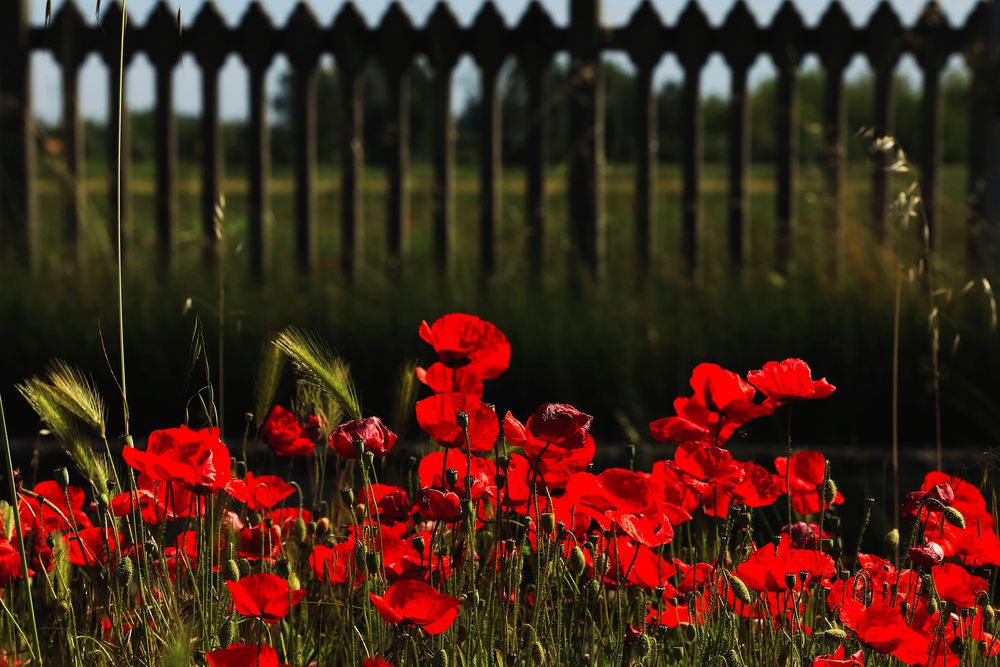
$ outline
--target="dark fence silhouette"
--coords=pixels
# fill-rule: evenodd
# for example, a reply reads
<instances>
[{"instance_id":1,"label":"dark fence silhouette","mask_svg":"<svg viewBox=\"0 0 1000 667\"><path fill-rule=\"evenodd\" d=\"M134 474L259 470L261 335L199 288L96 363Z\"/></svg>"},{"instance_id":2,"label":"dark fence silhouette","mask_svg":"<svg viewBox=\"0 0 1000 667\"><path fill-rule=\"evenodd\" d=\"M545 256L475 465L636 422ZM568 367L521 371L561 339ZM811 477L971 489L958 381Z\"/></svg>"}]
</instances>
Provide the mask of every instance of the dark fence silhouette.
<instances>
[{"instance_id":1,"label":"dark fence silhouette","mask_svg":"<svg viewBox=\"0 0 1000 667\"><path fill-rule=\"evenodd\" d=\"M470 26L460 26L446 4L440 3L422 28L414 25L400 4L393 4L376 27L367 26L354 4L347 3L330 26L321 26L307 5L299 4L284 27L275 27L259 2L251 3L238 26L228 26L212 3L205 4L191 25L180 31L176 14L162 2L143 26L129 24L125 37L125 64L142 51L155 69L156 228L161 267L170 268L177 215L177 152L171 76L182 54L191 53L203 72L203 231L209 259L216 240L214 216L223 167L218 111L218 72L229 54L240 55L250 75L248 257L253 276L263 278L268 258L269 144L265 74L275 55L286 54L293 72L295 260L301 272L313 270L318 216L314 201L316 115L314 73L322 54L334 55L342 88L340 264L348 280L357 270L364 154L362 127L363 81L369 61L378 65L390 89L387 249L389 271L398 271L407 249L409 157L408 74L418 54L426 55L433 69L435 106L433 113L433 268L446 275L452 250L454 137L450 95L452 70L462 54L470 54L481 71L483 110L479 132L479 265L487 278L496 266L495 235L500 212L501 165L498 72L508 58L517 58L526 76L531 123L525 156L528 265L540 272L545 239L545 70L558 52L570 54L570 150L568 180L572 264L577 274L599 279L604 262L602 53L626 52L638 70L634 124L639 150L636 173L635 260L641 271L650 264L655 211L657 125L653 71L665 54L675 53L684 71L682 135L669 139L682 141L682 261L688 273L696 272L701 211L699 192L701 165L700 71L711 54L720 53L732 70L731 121L728 134L728 249L737 270L745 262L750 128L746 73L759 56L769 56L777 68L776 270L786 271L793 251L790 232L795 221L798 153L797 78L802 57L815 52L826 73L823 125L825 156L824 230L834 240L839 230L846 154L843 73L855 54L866 56L875 72L871 126L893 131L893 69L903 54L912 53L923 70L922 144L917 156L932 244L937 218L935 203L941 160L939 76L949 57L961 53L972 73L969 115L971 141L968 174L970 256L981 254L1000 223L999 80L995 49L1000 48L1000 13L992 2L980 2L962 26L950 26L937 4L928 4L913 27L903 26L891 6L883 1L864 27L854 27L841 5L833 1L817 25L807 27L794 5L786 1L769 26L760 26L743 2L736 3L722 24L713 27L697 4L691 1L674 25L665 26L650 3L640 5L627 25L611 28L600 23L601 0L570 0L570 25L557 27L538 3L531 4L516 26L508 27L493 4L486 1ZM89 52L101 53L109 66L111 127L117 126L121 5L110 2L99 26L88 24L72 1L67 1L47 27L28 25L27 0L4 0L0 9L0 182L2 243L30 263L35 253L35 153L30 85L30 52L48 49L63 69L63 141L67 158L65 236L74 244L81 231L83 149L77 72ZM883 238L888 196L886 171L875 164L872 171L872 215L875 237ZM126 125L120 179L126 192L130 179ZM114 132L108 132L108 163L113 177L119 150ZM117 213L117 200L112 190L110 213ZM337 216L323 210L324 221Z\"/></svg>"}]
</instances>

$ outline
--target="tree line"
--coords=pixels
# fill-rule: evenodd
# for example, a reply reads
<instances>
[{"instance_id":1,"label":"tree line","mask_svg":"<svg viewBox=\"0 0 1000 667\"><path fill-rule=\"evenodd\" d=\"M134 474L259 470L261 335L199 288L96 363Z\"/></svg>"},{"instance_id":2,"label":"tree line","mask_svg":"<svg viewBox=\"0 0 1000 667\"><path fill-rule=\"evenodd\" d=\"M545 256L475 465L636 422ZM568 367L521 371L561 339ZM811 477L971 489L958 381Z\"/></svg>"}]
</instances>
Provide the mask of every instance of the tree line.
<instances>
[{"instance_id":1,"label":"tree line","mask_svg":"<svg viewBox=\"0 0 1000 667\"><path fill-rule=\"evenodd\" d=\"M608 162L630 162L636 158L635 123L635 74L611 61L604 68L606 120L605 145ZM511 66L501 79L502 111L502 153L506 164L522 162L530 123L537 117L537 110L528 109L525 79L516 66ZM943 103L942 113L943 161L965 162L968 152L968 74L958 68L947 70L942 83ZM569 75L565 65L554 64L545 75L546 104L543 108L547 159L554 164L564 161L569 149L568 116ZM320 68L316 74L317 110L317 160L322 164L334 164L339 160L341 95L336 68ZM823 71L814 68L804 70L799 79L800 147L802 162L822 159ZM384 78L375 70L364 78L364 143L368 164L383 164L388 156L387 134L388 98ZM415 163L430 160L433 100L431 69L419 64L412 69L410 98L411 154ZM752 161L764 163L775 158L775 78L760 80L749 93L751 111ZM662 162L679 162L681 149L681 82L665 81L657 90L659 155ZM272 160L276 167L289 166L294 158L291 112L292 91L291 72L285 72L272 99ZM909 78L898 75L895 82L895 135L911 152L919 149L921 92ZM724 162L728 151L729 108L727 96L713 94L702 97L705 161ZM870 76L859 76L844 83L848 133L871 124L873 86ZM456 115L456 159L460 164L476 162L479 102L473 95ZM136 164L154 160L154 129L152 111L131 112L133 158ZM196 161L201 151L198 116L178 115L177 127L180 156L183 161ZM231 164L247 164L247 145L244 120L223 123L226 160ZM88 120L85 127L88 156L102 162L107 128L104 122ZM863 159L866 148L859 139L848 141L848 159ZM57 137L58 126L47 129Z\"/></svg>"}]
</instances>

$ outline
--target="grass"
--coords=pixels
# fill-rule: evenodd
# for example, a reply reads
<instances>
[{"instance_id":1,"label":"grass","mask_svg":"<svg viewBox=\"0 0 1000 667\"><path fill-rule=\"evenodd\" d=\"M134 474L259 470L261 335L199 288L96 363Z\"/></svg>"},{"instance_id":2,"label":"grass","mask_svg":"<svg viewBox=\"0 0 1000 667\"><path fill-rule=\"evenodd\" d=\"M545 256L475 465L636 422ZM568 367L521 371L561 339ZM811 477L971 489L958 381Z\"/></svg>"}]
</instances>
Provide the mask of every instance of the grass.
<instances>
[{"instance_id":1,"label":"grass","mask_svg":"<svg viewBox=\"0 0 1000 667\"><path fill-rule=\"evenodd\" d=\"M625 166L609 165L607 183L608 281L577 296L568 290L565 271L567 214L563 174L555 168L549 181L545 284L538 290L524 280L523 174L506 169L496 277L491 290L481 291L476 280L477 188L474 172L462 167L456 177L455 279L441 284L428 271L431 207L429 167L415 165L411 190L412 230L409 260L400 283L389 282L384 271L384 173L371 168L366 175L363 233L364 267L358 286L349 289L338 272L338 179L335 169L320 167L317 189L319 267L313 279L301 281L294 268L291 180L279 170L272 187L273 237L269 284L260 290L248 282L244 252L245 198L237 169L230 168L226 188L227 283L226 384L229 423L241 423L254 381L250 365L268 334L290 323L319 330L355 366L364 403L375 411L388 411L393 401L384 379L397 377L401 360L427 356L417 341L399 345L399 333L412 331L416 322L456 308L481 313L508 330L523 358L495 389L503 402L527 410L523 396L540 392L584 404L599 417L596 431L606 438L623 441L628 429L666 411L695 363L707 358L737 367L752 367L765 358L793 355L811 359L820 373L838 372L853 389L838 397L846 409L833 420L817 420L801 434L812 441L870 448L888 441L894 257L876 248L868 231L868 164L850 164L845 188L840 273L835 281L824 271L828 247L821 220L822 183L818 167L803 165L792 271L787 279L772 274L774 191L769 167L753 168L750 198L750 260L743 281L734 281L726 256L726 173L719 165L706 165L703 181L702 269L696 286L681 279L679 175L674 164L661 167L653 270L649 284L635 289L632 174ZM95 370L107 368L98 331L113 350L115 318L111 250L103 210L106 200L102 180L88 181L89 220L85 239L87 260L79 273L68 264L60 236L61 207L56 181L41 182L40 201L44 249L40 273L30 282L16 272L5 272L0 311L13 323L0 376L8 386L38 372L54 355ZM154 269L153 202L147 165L137 165L132 198L134 244L127 254L126 309L130 333L128 357L138 373L157 378L156 386L129 388L138 433L157 424L164 395L182 406L194 390L185 358L195 313L215 329L216 277L200 260L201 218L197 167L184 167L180 187L177 269L168 280L158 280ZM955 325L944 327L943 405L945 446L954 449L997 441L1000 406L991 387L1000 359L982 296L971 292L947 310ZM904 289L901 368L902 441L911 449L926 445L930 392L926 294L914 284ZM949 166L943 170L940 203L940 286L957 288L965 284L965 172ZM35 423L23 407L12 412L11 427L22 436L33 431ZM901 243L897 254L910 263L916 243ZM96 373L106 393L113 393L109 372ZM957 353L949 353L954 332L962 333Z\"/></svg>"}]
</instances>

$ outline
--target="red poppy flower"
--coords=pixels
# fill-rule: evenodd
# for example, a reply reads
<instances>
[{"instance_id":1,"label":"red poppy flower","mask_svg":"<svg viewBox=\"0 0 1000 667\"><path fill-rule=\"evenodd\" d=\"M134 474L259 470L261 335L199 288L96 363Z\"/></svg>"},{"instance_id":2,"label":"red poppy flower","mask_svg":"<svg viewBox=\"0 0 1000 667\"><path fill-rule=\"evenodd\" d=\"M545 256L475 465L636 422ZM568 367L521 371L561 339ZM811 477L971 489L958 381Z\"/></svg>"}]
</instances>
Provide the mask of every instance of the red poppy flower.
<instances>
[{"instance_id":1,"label":"red poppy flower","mask_svg":"<svg viewBox=\"0 0 1000 667\"><path fill-rule=\"evenodd\" d=\"M597 448L593 438L588 432L582 447L568 449L541 441L533 436L530 431L508 412L504 417L503 426L504 435L511 447L522 447L526 457L531 460L531 465L537 466L537 473L544 484L549 490L565 488L568 481L574 474L585 471L593 460Z\"/></svg>"},{"instance_id":2,"label":"red poppy flower","mask_svg":"<svg viewBox=\"0 0 1000 667\"><path fill-rule=\"evenodd\" d=\"M371 484L366 490L366 502L369 507L377 508L379 521L384 524L389 524L406 520L410 514L411 506L409 497L405 490L396 486L384 484Z\"/></svg>"},{"instance_id":3,"label":"red poppy flower","mask_svg":"<svg viewBox=\"0 0 1000 667\"><path fill-rule=\"evenodd\" d=\"M673 527L667 515L653 496L648 476L623 469L609 469L595 476L585 473L574 475L567 488L567 497L574 499L577 509L599 523L604 530L610 529L612 522L637 542L648 547L656 547L670 542L674 535Z\"/></svg>"},{"instance_id":4,"label":"red poppy flower","mask_svg":"<svg viewBox=\"0 0 1000 667\"><path fill-rule=\"evenodd\" d=\"M115 516L125 516L138 510L143 521L154 526L166 520L192 517L204 512L205 502L183 484L158 481L142 473L137 480L136 491L122 493L114 497L109 504Z\"/></svg>"},{"instance_id":5,"label":"red poppy flower","mask_svg":"<svg viewBox=\"0 0 1000 667\"><path fill-rule=\"evenodd\" d=\"M84 489L68 485L65 490L56 481L42 481L34 487L33 492L48 502L21 495L19 506L22 517L31 512L40 519L45 532L71 530L75 528L91 527L91 521L83 510L85 499ZM75 524L71 526L67 519Z\"/></svg>"},{"instance_id":6,"label":"red poppy flower","mask_svg":"<svg viewBox=\"0 0 1000 667\"><path fill-rule=\"evenodd\" d=\"M22 566L19 550L11 542L6 539L0 538L0 587L6 587L12 580L23 578ZM29 575L33 574L29 569Z\"/></svg>"},{"instance_id":7,"label":"red poppy flower","mask_svg":"<svg viewBox=\"0 0 1000 667\"><path fill-rule=\"evenodd\" d=\"M110 558L117 557L118 542L115 530L96 527L78 530L79 538L76 533L64 533L63 538L68 548L68 557L70 562L75 565L89 567L107 563Z\"/></svg>"},{"instance_id":8,"label":"red poppy flower","mask_svg":"<svg viewBox=\"0 0 1000 667\"><path fill-rule=\"evenodd\" d=\"M953 563L943 563L932 568L934 586L941 599L951 602L961 609L972 607L976 605L982 592L988 591L989 587L988 582L983 578L970 574L965 568Z\"/></svg>"},{"instance_id":9,"label":"red poppy flower","mask_svg":"<svg viewBox=\"0 0 1000 667\"><path fill-rule=\"evenodd\" d=\"M833 576L836 571L833 559L821 551L793 548L789 537L783 534L778 545L766 544L758 548L749 558L736 568L735 573L750 589L760 592L781 592L789 590L787 575L792 575L795 583L794 588L798 590L807 585L819 583ZM806 578L804 583L800 575L806 572Z\"/></svg>"},{"instance_id":10,"label":"red poppy flower","mask_svg":"<svg viewBox=\"0 0 1000 667\"><path fill-rule=\"evenodd\" d=\"M366 658L362 661L362 667L393 667L392 663L380 656L374 656Z\"/></svg>"},{"instance_id":11,"label":"red poppy flower","mask_svg":"<svg viewBox=\"0 0 1000 667\"><path fill-rule=\"evenodd\" d=\"M312 521L313 517L310 511L297 507L282 507L270 511L267 515L272 521L274 526L280 530L283 538L288 539L293 533L295 522L300 518L306 523ZM236 533L244 527L241 524L233 526ZM237 522L239 518L234 516Z\"/></svg>"},{"instance_id":12,"label":"red poppy flower","mask_svg":"<svg viewBox=\"0 0 1000 667\"><path fill-rule=\"evenodd\" d=\"M417 495L417 508L422 515L429 519L451 523L460 520L462 513L461 500L457 494L451 491L429 487L422 487Z\"/></svg>"},{"instance_id":13,"label":"red poppy flower","mask_svg":"<svg viewBox=\"0 0 1000 667\"><path fill-rule=\"evenodd\" d=\"M355 540L348 540L337 544L333 548L323 545L315 545L309 556L309 566L317 580L332 584L348 584L352 579L357 587L363 581L364 573L355 567Z\"/></svg>"},{"instance_id":14,"label":"red poppy flower","mask_svg":"<svg viewBox=\"0 0 1000 667\"><path fill-rule=\"evenodd\" d=\"M867 607L854 600L849 600L840 607L839 615L842 621L857 634L859 641L881 654L890 654L906 664L915 665L926 664L930 653L929 639L921 633L911 628L897 606L886 605L877 600Z\"/></svg>"},{"instance_id":15,"label":"red poppy flower","mask_svg":"<svg viewBox=\"0 0 1000 667\"><path fill-rule=\"evenodd\" d=\"M272 522L270 530L263 521L253 527L245 527L239 530L239 542L238 555L249 560L264 560L269 561L280 556L282 552L281 529Z\"/></svg>"},{"instance_id":16,"label":"red poppy flower","mask_svg":"<svg viewBox=\"0 0 1000 667\"><path fill-rule=\"evenodd\" d=\"M694 443L687 443L678 447L674 455L674 460L667 463L683 482L702 498L721 491L726 491L733 488L742 481L744 474L743 465L733 459L732 454L726 449Z\"/></svg>"},{"instance_id":17,"label":"red poppy flower","mask_svg":"<svg viewBox=\"0 0 1000 667\"><path fill-rule=\"evenodd\" d=\"M427 385L436 393L462 392L482 396L482 380L494 379L508 369L510 361L510 345L503 333L494 325L475 316L459 313L444 315L429 326L425 320L420 327L420 337L434 348L440 360L426 369L418 367L416 371L418 380Z\"/></svg>"},{"instance_id":18,"label":"red poppy flower","mask_svg":"<svg viewBox=\"0 0 1000 667\"><path fill-rule=\"evenodd\" d=\"M373 416L358 420L354 420L343 423L334 428L329 435L329 444L337 453L346 458L358 458L359 454L354 445L355 441L359 440L364 443L364 451L371 451L378 459L386 456L395 444L397 439L396 434L386 427L378 417Z\"/></svg>"},{"instance_id":19,"label":"red poppy flower","mask_svg":"<svg viewBox=\"0 0 1000 667\"><path fill-rule=\"evenodd\" d=\"M616 535L613 540L608 540L605 553L608 559L608 570L604 578L605 583L616 585L630 585L650 590L662 587L676 593L669 580L676 572L676 568L668 561L658 556L654 550L636 542L624 535Z\"/></svg>"},{"instance_id":20,"label":"red poppy flower","mask_svg":"<svg viewBox=\"0 0 1000 667\"><path fill-rule=\"evenodd\" d=\"M422 629L430 635L440 634L448 629L453 623L459 612L460 602L457 598L441 593L426 583L416 580L404 580L391 584L382 597L370 592L369 596L381 618L391 625L411 625Z\"/></svg>"},{"instance_id":21,"label":"red poppy flower","mask_svg":"<svg viewBox=\"0 0 1000 667\"><path fill-rule=\"evenodd\" d=\"M765 363L762 369L749 372L747 376L748 381L766 396L768 401L776 405L780 405L795 400L827 398L835 391L835 387L827 382L825 378L813 381L810 368L802 359L790 358L780 362L772 361Z\"/></svg>"},{"instance_id":22,"label":"red poppy flower","mask_svg":"<svg viewBox=\"0 0 1000 667\"><path fill-rule=\"evenodd\" d=\"M296 489L279 477L274 475L254 476L252 472L248 471L244 479L232 479L226 488L227 493L235 499L246 504L249 509L258 511L272 508L275 505L294 493Z\"/></svg>"},{"instance_id":23,"label":"red poppy flower","mask_svg":"<svg viewBox=\"0 0 1000 667\"><path fill-rule=\"evenodd\" d=\"M277 456L306 456L313 453L315 445L313 429L304 429L294 413L276 404L261 429L261 440L266 443Z\"/></svg>"},{"instance_id":24,"label":"red poppy flower","mask_svg":"<svg viewBox=\"0 0 1000 667\"><path fill-rule=\"evenodd\" d=\"M123 448L123 457L128 465L157 481L180 483L197 492L212 492L225 488L231 478L229 450L219 439L219 428L193 430L183 425L178 428L155 431L150 434L145 451L128 446Z\"/></svg>"},{"instance_id":25,"label":"red poppy flower","mask_svg":"<svg viewBox=\"0 0 1000 667\"><path fill-rule=\"evenodd\" d=\"M232 644L226 648L214 650L205 654L209 667L291 667L279 662L277 650L267 645L258 646L243 644Z\"/></svg>"},{"instance_id":26,"label":"red poppy flower","mask_svg":"<svg viewBox=\"0 0 1000 667\"><path fill-rule=\"evenodd\" d=\"M791 457L791 466L787 467L787 457L776 457L775 462L775 468L783 486L787 473L788 483L788 491L792 498L793 509L801 514L812 514L820 511L820 497L824 492L823 487L826 465L826 460L822 453L815 451L803 451L795 454ZM839 490L831 505L839 505L845 501Z\"/></svg>"},{"instance_id":27,"label":"red poppy flower","mask_svg":"<svg viewBox=\"0 0 1000 667\"><path fill-rule=\"evenodd\" d=\"M548 403L540 405L526 422L527 431L536 439L548 445L555 446L565 449L574 449L583 447L588 431L593 420L592 416L582 412L567 404Z\"/></svg>"},{"instance_id":28,"label":"red poppy flower","mask_svg":"<svg viewBox=\"0 0 1000 667\"><path fill-rule=\"evenodd\" d=\"M820 529L817 523L796 522L788 526L783 526L780 531L781 534L790 536L793 548L804 549L819 549L821 544L820 537ZM823 530L823 538L827 538L830 536Z\"/></svg>"},{"instance_id":29,"label":"red poppy flower","mask_svg":"<svg viewBox=\"0 0 1000 667\"><path fill-rule=\"evenodd\" d=\"M429 487L441 489L449 488L447 481L442 475L443 470L453 469L457 471L457 481L452 490L464 497L468 493L474 501L485 497L496 498L496 469L494 463L489 459L476 456L471 457L471 471L469 467L469 456L453 449L442 451L436 451L424 456L418 465L418 475L421 487ZM471 490L466 488L466 478L470 475L473 479L473 486Z\"/></svg>"},{"instance_id":30,"label":"red poppy flower","mask_svg":"<svg viewBox=\"0 0 1000 667\"><path fill-rule=\"evenodd\" d=\"M650 429L654 438L662 442L682 443L705 440L710 444L721 445L739 428L748 421L773 412L773 406L754 403L755 389L737 374L710 363L701 363L693 369L690 384L695 393L690 398L680 397L674 400L675 417L666 417L650 423Z\"/></svg>"},{"instance_id":31,"label":"red poppy flower","mask_svg":"<svg viewBox=\"0 0 1000 667\"><path fill-rule=\"evenodd\" d=\"M287 580L269 573L251 574L238 580L226 582L236 611L244 616L258 618L267 623L275 623L283 619L305 596L305 590L290 588Z\"/></svg>"},{"instance_id":32,"label":"red poppy flower","mask_svg":"<svg viewBox=\"0 0 1000 667\"><path fill-rule=\"evenodd\" d=\"M500 431L496 413L476 396L470 394L454 393L442 393L420 400L416 405L416 418L421 428L443 447L466 450L468 445L474 452L484 452L494 449ZM468 417L468 443L456 417L459 412L464 412Z\"/></svg>"},{"instance_id":33,"label":"red poppy flower","mask_svg":"<svg viewBox=\"0 0 1000 667\"><path fill-rule=\"evenodd\" d=\"M856 652L848 656L842 644L832 654L817 656L812 663L812 667L864 667L863 658L863 650L860 649Z\"/></svg>"}]
</instances>

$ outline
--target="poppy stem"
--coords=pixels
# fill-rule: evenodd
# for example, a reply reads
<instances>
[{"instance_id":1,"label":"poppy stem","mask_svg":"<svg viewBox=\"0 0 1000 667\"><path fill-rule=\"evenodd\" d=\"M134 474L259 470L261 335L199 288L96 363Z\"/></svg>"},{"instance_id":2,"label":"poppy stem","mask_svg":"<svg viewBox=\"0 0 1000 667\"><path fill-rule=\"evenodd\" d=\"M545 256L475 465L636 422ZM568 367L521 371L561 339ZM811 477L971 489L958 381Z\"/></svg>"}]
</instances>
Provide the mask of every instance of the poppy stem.
<instances>
[{"instance_id":1,"label":"poppy stem","mask_svg":"<svg viewBox=\"0 0 1000 667\"><path fill-rule=\"evenodd\" d=\"M792 498L790 486L790 470L792 463L792 433L791 429L792 421L792 407L789 403L787 407L787 422L786 426L787 436L787 443L786 454L787 458L785 467L786 469L785 474L786 492L788 496L787 504L788 530L791 531L792 521Z\"/></svg>"}]
</instances>

